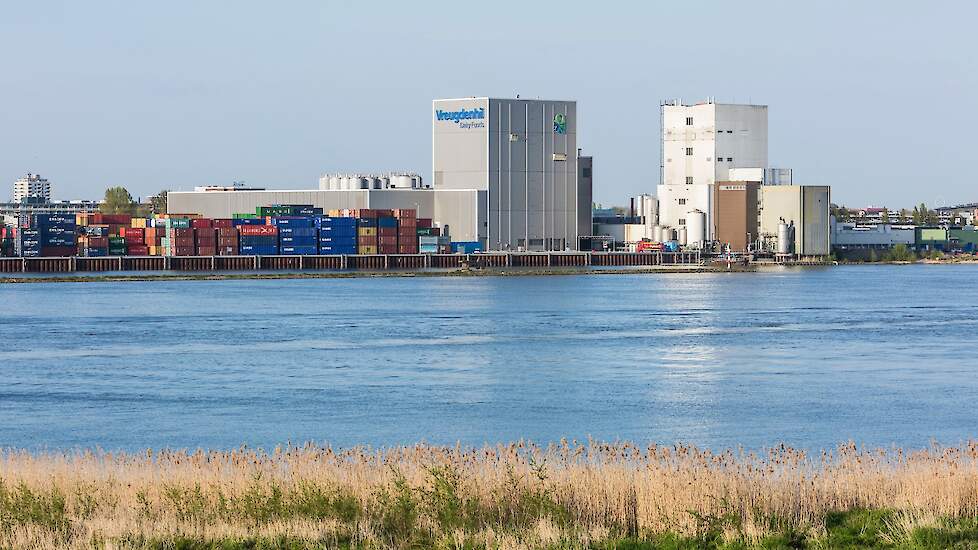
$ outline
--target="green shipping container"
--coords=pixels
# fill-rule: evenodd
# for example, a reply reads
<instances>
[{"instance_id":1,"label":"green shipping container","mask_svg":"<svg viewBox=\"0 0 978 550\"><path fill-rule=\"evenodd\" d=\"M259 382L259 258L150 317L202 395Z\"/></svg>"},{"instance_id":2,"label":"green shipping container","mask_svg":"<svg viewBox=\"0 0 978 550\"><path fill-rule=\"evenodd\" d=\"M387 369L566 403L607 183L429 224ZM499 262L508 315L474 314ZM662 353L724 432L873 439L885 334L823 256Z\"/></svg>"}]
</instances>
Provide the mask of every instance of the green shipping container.
<instances>
[{"instance_id":1,"label":"green shipping container","mask_svg":"<svg viewBox=\"0 0 978 550\"><path fill-rule=\"evenodd\" d=\"M168 218L164 221L166 222L165 226L168 228L179 228L179 229L191 227L191 222L189 218Z\"/></svg>"},{"instance_id":2,"label":"green shipping container","mask_svg":"<svg viewBox=\"0 0 978 550\"><path fill-rule=\"evenodd\" d=\"M108 237L108 243L110 248L115 247L125 247L126 242L124 237Z\"/></svg>"},{"instance_id":3,"label":"green shipping container","mask_svg":"<svg viewBox=\"0 0 978 550\"><path fill-rule=\"evenodd\" d=\"M417 228L417 235L420 236L429 236L433 235L433 228Z\"/></svg>"},{"instance_id":4,"label":"green shipping container","mask_svg":"<svg viewBox=\"0 0 978 550\"><path fill-rule=\"evenodd\" d=\"M235 213L232 215L232 219L254 219L259 217L258 214L248 213Z\"/></svg>"}]
</instances>

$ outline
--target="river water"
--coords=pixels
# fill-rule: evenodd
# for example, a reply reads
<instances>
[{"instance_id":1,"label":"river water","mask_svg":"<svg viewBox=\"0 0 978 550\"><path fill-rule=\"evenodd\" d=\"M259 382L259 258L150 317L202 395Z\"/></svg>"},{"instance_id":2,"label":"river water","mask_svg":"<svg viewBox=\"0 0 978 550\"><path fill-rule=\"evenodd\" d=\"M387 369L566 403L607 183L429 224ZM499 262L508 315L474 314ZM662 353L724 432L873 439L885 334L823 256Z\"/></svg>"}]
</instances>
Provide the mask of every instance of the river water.
<instances>
[{"instance_id":1,"label":"river water","mask_svg":"<svg viewBox=\"0 0 978 550\"><path fill-rule=\"evenodd\" d=\"M869 446L950 444L978 436L978 266L919 265L776 269L760 273L493 277L455 277L0 284L0 446L35 449L264 446L311 441L339 446L408 444L417 442L478 444L527 439L544 443L565 437L758 448L783 443L816 450L850 440Z\"/></svg>"}]
</instances>

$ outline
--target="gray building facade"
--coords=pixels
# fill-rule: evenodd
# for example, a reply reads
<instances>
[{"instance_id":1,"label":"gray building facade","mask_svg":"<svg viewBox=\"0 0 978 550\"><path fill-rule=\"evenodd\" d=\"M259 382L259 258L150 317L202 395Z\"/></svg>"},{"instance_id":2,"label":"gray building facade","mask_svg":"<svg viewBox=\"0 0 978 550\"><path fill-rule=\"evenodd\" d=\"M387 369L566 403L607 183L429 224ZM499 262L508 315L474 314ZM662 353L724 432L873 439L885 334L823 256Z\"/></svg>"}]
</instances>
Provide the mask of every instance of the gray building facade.
<instances>
[{"instance_id":1,"label":"gray building facade","mask_svg":"<svg viewBox=\"0 0 978 550\"><path fill-rule=\"evenodd\" d=\"M590 220L590 189L584 198L580 188L578 163L576 102L520 99L482 98L434 100L433 105L433 184L437 198L446 190L478 192L475 212L456 212L457 217L474 216L473 223L456 218L456 226L474 227L484 248L491 250L560 250L578 248L578 236L590 234L590 223L582 224L585 219ZM449 209L436 207L436 211L443 217Z\"/></svg>"}]
</instances>

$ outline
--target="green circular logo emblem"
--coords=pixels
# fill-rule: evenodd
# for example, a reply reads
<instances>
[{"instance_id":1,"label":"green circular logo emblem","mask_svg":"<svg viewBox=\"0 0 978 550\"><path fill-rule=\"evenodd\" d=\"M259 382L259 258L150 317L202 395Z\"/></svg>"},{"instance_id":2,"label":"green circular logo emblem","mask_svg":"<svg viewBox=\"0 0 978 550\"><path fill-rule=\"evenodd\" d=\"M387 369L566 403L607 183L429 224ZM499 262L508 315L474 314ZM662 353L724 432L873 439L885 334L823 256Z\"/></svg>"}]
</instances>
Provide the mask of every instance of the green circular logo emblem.
<instances>
[{"instance_id":1,"label":"green circular logo emblem","mask_svg":"<svg viewBox=\"0 0 978 550\"><path fill-rule=\"evenodd\" d=\"M553 131L558 134L566 134L566 117L563 113L555 114L553 121Z\"/></svg>"}]
</instances>

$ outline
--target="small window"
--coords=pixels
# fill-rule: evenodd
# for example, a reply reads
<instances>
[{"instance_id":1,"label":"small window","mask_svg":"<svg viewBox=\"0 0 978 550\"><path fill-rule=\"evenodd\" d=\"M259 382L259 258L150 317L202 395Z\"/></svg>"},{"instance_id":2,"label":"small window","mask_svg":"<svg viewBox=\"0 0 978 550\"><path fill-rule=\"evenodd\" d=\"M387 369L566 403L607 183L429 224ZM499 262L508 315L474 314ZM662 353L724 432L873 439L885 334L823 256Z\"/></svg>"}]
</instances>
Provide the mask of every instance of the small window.
<instances>
[{"instance_id":1,"label":"small window","mask_svg":"<svg viewBox=\"0 0 978 550\"><path fill-rule=\"evenodd\" d=\"M688 126L692 126L693 124L693 117L687 117L686 120L686 125Z\"/></svg>"},{"instance_id":2,"label":"small window","mask_svg":"<svg viewBox=\"0 0 978 550\"><path fill-rule=\"evenodd\" d=\"M686 185L693 184L693 177L691 176L687 176L686 179Z\"/></svg>"},{"instance_id":3,"label":"small window","mask_svg":"<svg viewBox=\"0 0 978 550\"><path fill-rule=\"evenodd\" d=\"M686 203L687 199L683 198L679 198L678 201L679 205L686 205Z\"/></svg>"},{"instance_id":4,"label":"small window","mask_svg":"<svg viewBox=\"0 0 978 550\"><path fill-rule=\"evenodd\" d=\"M732 130L727 130L726 133L731 134L733 133Z\"/></svg>"},{"instance_id":5,"label":"small window","mask_svg":"<svg viewBox=\"0 0 978 550\"><path fill-rule=\"evenodd\" d=\"M678 221L678 225L683 226L687 225L686 224L686 220L682 218L681 217Z\"/></svg>"},{"instance_id":6,"label":"small window","mask_svg":"<svg viewBox=\"0 0 978 550\"><path fill-rule=\"evenodd\" d=\"M729 157L725 160L727 160L727 162L732 162L733 160L734 159Z\"/></svg>"},{"instance_id":7,"label":"small window","mask_svg":"<svg viewBox=\"0 0 978 550\"><path fill-rule=\"evenodd\" d=\"M690 148L686 148L686 156L692 156L693 154L693 148L689 147Z\"/></svg>"}]
</instances>

